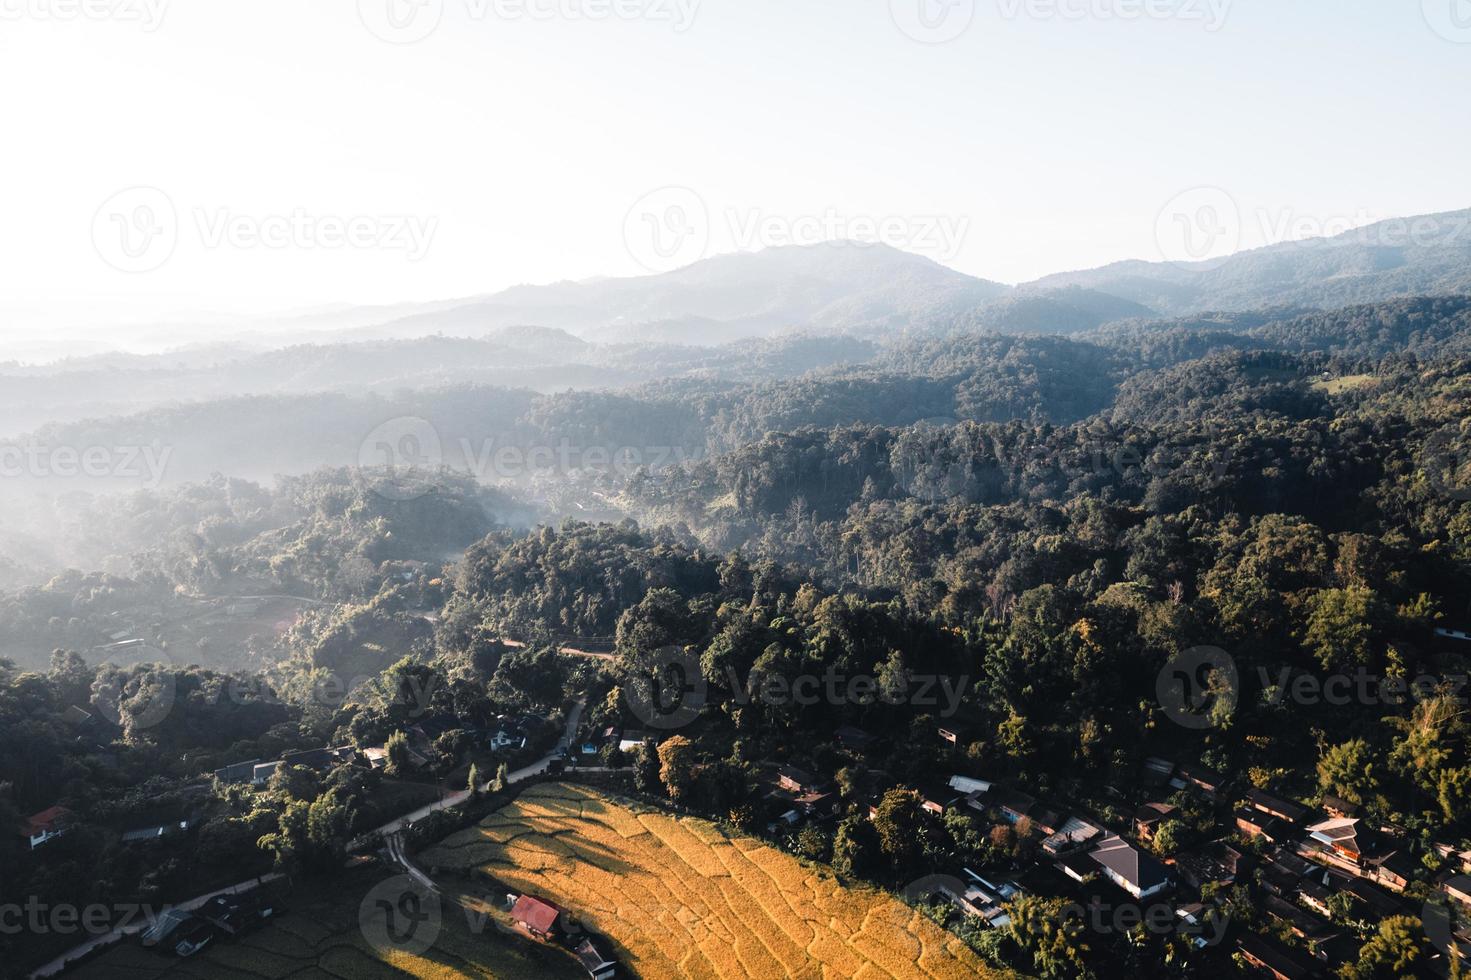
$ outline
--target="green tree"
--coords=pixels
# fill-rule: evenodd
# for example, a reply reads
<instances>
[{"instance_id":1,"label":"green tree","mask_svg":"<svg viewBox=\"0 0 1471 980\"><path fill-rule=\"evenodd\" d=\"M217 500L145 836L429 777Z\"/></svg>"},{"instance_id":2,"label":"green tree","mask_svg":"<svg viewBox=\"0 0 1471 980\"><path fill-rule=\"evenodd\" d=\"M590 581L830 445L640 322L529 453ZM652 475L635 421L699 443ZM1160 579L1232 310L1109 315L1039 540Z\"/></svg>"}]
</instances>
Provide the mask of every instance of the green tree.
<instances>
[{"instance_id":1,"label":"green tree","mask_svg":"<svg viewBox=\"0 0 1471 980\"><path fill-rule=\"evenodd\" d=\"M1367 742L1363 739L1355 739L1329 748L1318 762L1317 771L1320 789L1328 790L1350 802L1360 804L1367 802L1379 791L1380 785L1377 762Z\"/></svg>"},{"instance_id":2,"label":"green tree","mask_svg":"<svg viewBox=\"0 0 1471 980\"><path fill-rule=\"evenodd\" d=\"M666 740L658 747L659 779L672 800L682 802L687 796L695 781L695 768L698 752L694 744L685 736L675 735Z\"/></svg>"},{"instance_id":3,"label":"green tree","mask_svg":"<svg viewBox=\"0 0 1471 980\"><path fill-rule=\"evenodd\" d=\"M1302 636L1303 646L1318 659L1324 670L1346 669L1369 665L1372 661L1371 639L1374 632L1374 622L1377 600L1374 592L1368 588L1357 586L1344 589L1324 589L1313 594L1308 601L1308 617Z\"/></svg>"},{"instance_id":4,"label":"green tree","mask_svg":"<svg viewBox=\"0 0 1471 980\"><path fill-rule=\"evenodd\" d=\"M477 764L472 763L469 768L467 779L467 787L472 797L478 797L480 792L483 779L481 772Z\"/></svg>"},{"instance_id":5,"label":"green tree","mask_svg":"<svg viewBox=\"0 0 1471 980\"><path fill-rule=\"evenodd\" d=\"M303 766L287 766L283 764L277 766L266 784L269 792L280 794L291 800L309 802L315 799L321 790L321 782L315 771Z\"/></svg>"},{"instance_id":6,"label":"green tree","mask_svg":"<svg viewBox=\"0 0 1471 980\"><path fill-rule=\"evenodd\" d=\"M1188 829L1185 823L1177 819L1170 819L1162 822L1155 830L1150 842L1152 850L1159 856L1166 857L1173 855L1185 845Z\"/></svg>"},{"instance_id":7,"label":"green tree","mask_svg":"<svg viewBox=\"0 0 1471 980\"><path fill-rule=\"evenodd\" d=\"M799 855L812 861L822 861L827 858L830 842L828 836L815 824L807 823L798 834L796 838L796 850Z\"/></svg>"},{"instance_id":8,"label":"green tree","mask_svg":"<svg viewBox=\"0 0 1471 980\"><path fill-rule=\"evenodd\" d=\"M1068 978L1089 978L1093 975L1084 962L1089 948L1081 939L1082 931L1077 922L1067 919L1063 900L1023 894L1007 905L1010 921L1007 929L1029 966L1029 972L1044 980L1064 980Z\"/></svg>"},{"instance_id":9,"label":"green tree","mask_svg":"<svg viewBox=\"0 0 1471 980\"><path fill-rule=\"evenodd\" d=\"M1447 822L1459 822L1471 815L1471 767L1442 770L1439 776L1437 790L1437 799Z\"/></svg>"},{"instance_id":10,"label":"green tree","mask_svg":"<svg viewBox=\"0 0 1471 980\"><path fill-rule=\"evenodd\" d=\"M837 873L850 877L863 878L873 873L880 854L880 842L872 823L861 815L853 814L840 821L836 830L833 843L832 864Z\"/></svg>"},{"instance_id":11,"label":"green tree","mask_svg":"<svg viewBox=\"0 0 1471 980\"><path fill-rule=\"evenodd\" d=\"M1357 963L1346 967L1339 975L1356 980L1376 980L1420 975L1422 967L1428 966L1422 924L1411 916L1398 915L1381 920L1376 931L1361 949Z\"/></svg>"},{"instance_id":12,"label":"green tree","mask_svg":"<svg viewBox=\"0 0 1471 980\"><path fill-rule=\"evenodd\" d=\"M634 752L634 787L642 793L656 793L661 787L659 772L660 764L656 746L652 739L645 739Z\"/></svg>"},{"instance_id":13,"label":"green tree","mask_svg":"<svg viewBox=\"0 0 1471 980\"><path fill-rule=\"evenodd\" d=\"M873 821L881 852L886 856L894 869L901 869L912 863L922 851L923 827L924 816L919 795L910 790L894 789L886 792L878 806Z\"/></svg>"},{"instance_id":14,"label":"green tree","mask_svg":"<svg viewBox=\"0 0 1471 980\"><path fill-rule=\"evenodd\" d=\"M408 738L402 731L396 731L388 737L385 746L386 756L385 771L389 776L400 777L407 774L411 768Z\"/></svg>"}]
</instances>

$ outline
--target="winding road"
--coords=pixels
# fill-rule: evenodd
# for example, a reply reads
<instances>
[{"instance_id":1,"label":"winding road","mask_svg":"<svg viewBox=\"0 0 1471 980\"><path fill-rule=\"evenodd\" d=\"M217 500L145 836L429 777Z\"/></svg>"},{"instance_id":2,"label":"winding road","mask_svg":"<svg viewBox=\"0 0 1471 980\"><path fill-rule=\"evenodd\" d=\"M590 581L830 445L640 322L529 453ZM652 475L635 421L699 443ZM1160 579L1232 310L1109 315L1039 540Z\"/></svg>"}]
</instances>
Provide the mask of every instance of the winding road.
<instances>
[{"instance_id":1,"label":"winding road","mask_svg":"<svg viewBox=\"0 0 1471 980\"><path fill-rule=\"evenodd\" d=\"M435 803L399 817L377 829L384 837L390 856L414 878L435 892L439 890L429 878L409 860L403 850L401 832L434 812L454 806L465 801L470 796L469 789L450 795ZM55 976L65 970L69 962L85 955L98 947L117 942L152 925L148 920L128 924L80 944L28 975L30 980ZM563 735L553 750L541 759L509 774L508 781L513 783L545 771L553 760L559 757L563 749L572 745L586 700L578 699L569 710ZM278 872L198 896L168 907L187 910L196 908L214 896L246 890L283 877ZM488 781L481 789L490 789Z\"/></svg>"},{"instance_id":2,"label":"winding road","mask_svg":"<svg viewBox=\"0 0 1471 980\"><path fill-rule=\"evenodd\" d=\"M564 734L550 753L530 765L509 773L508 781L513 783L545 771L553 760L560 757L564 748L570 747L575 736L585 704L585 700L577 700L572 706L568 713ZM434 812L458 805L468 799L471 793L466 789L449 795L434 803L398 817L373 831L385 835L393 834L423 819ZM488 780L480 789L488 790L491 784Z\"/></svg>"}]
</instances>

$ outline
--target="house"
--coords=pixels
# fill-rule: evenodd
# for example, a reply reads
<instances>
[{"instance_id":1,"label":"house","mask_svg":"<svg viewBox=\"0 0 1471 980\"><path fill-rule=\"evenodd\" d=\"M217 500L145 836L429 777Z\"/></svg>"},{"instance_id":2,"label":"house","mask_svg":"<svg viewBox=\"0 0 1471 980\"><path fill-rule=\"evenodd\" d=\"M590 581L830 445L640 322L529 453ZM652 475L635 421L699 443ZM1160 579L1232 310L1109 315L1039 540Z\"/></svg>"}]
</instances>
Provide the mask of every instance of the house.
<instances>
[{"instance_id":1,"label":"house","mask_svg":"<svg viewBox=\"0 0 1471 980\"><path fill-rule=\"evenodd\" d=\"M1310 938L1307 943L1313 954L1333 975L1347 964L1355 964L1359 958L1362 944L1350 934L1341 932L1331 932L1322 936Z\"/></svg>"},{"instance_id":2,"label":"house","mask_svg":"<svg viewBox=\"0 0 1471 980\"><path fill-rule=\"evenodd\" d=\"M386 745L366 748L362 750L361 754L371 769L380 769L385 768L389 760ZM410 745L405 745L404 750L407 763L410 768L419 769L427 767L430 763L430 759L425 755Z\"/></svg>"},{"instance_id":3,"label":"house","mask_svg":"<svg viewBox=\"0 0 1471 980\"><path fill-rule=\"evenodd\" d=\"M527 745L528 739L524 731L516 726L507 724L498 726L494 733L489 737L488 742L491 749L499 751L513 751L521 749Z\"/></svg>"},{"instance_id":4,"label":"house","mask_svg":"<svg viewBox=\"0 0 1471 980\"><path fill-rule=\"evenodd\" d=\"M852 793L856 801L865 806L876 807L881 802L885 792L898 787L897 779L883 770L864 768L856 777L853 784Z\"/></svg>"},{"instance_id":5,"label":"house","mask_svg":"<svg viewBox=\"0 0 1471 980\"><path fill-rule=\"evenodd\" d=\"M1261 907L1274 919L1282 923L1294 934L1301 938L1318 937L1331 930L1331 923L1325 919L1308 912L1277 895L1265 895L1261 901Z\"/></svg>"},{"instance_id":6,"label":"house","mask_svg":"<svg viewBox=\"0 0 1471 980\"><path fill-rule=\"evenodd\" d=\"M1359 877L1352 877L1344 881L1342 891L1349 893L1360 903L1364 905L1377 920L1404 912L1401 902L1388 893Z\"/></svg>"},{"instance_id":7,"label":"house","mask_svg":"<svg viewBox=\"0 0 1471 980\"><path fill-rule=\"evenodd\" d=\"M989 793L977 798L977 802L996 808L1002 819L1011 824L1015 824L1024 818L1028 818L1037 805L1036 799L1022 792L1001 787L994 787Z\"/></svg>"},{"instance_id":8,"label":"house","mask_svg":"<svg viewBox=\"0 0 1471 980\"><path fill-rule=\"evenodd\" d=\"M1296 877L1304 877L1323 872L1320 867L1298 855L1283 849L1271 856L1267 862L1267 866L1279 868Z\"/></svg>"},{"instance_id":9,"label":"house","mask_svg":"<svg viewBox=\"0 0 1471 980\"><path fill-rule=\"evenodd\" d=\"M1245 836L1251 838L1262 838L1273 844L1285 842L1292 830L1283 820L1251 807L1243 807L1236 810L1234 815L1236 828Z\"/></svg>"},{"instance_id":10,"label":"house","mask_svg":"<svg viewBox=\"0 0 1471 980\"><path fill-rule=\"evenodd\" d=\"M428 566L425 562L414 560L396 560L383 562L379 569L387 576L405 582L410 581L425 573Z\"/></svg>"},{"instance_id":11,"label":"house","mask_svg":"<svg viewBox=\"0 0 1471 980\"><path fill-rule=\"evenodd\" d=\"M197 909L197 915L220 932L228 936L236 936L272 917L275 908L263 897L264 893L257 891L214 896Z\"/></svg>"},{"instance_id":12,"label":"house","mask_svg":"<svg viewBox=\"0 0 1471 980\"><path fill-rule=\"evenodd\" d=\"M1042 849L1048 854L1056 856L1081 846L1101 836L1103 832L1101 827L1076 816L1068 818L1058 830L1043 840Z\"/></svg>"},{"instance_id":13,"label":"house","mask_svg":"<svg viewBox=\"0 0 1471 980\"><path fill-rule=\"evenodd\" d=\"M1099 866L1090 853L1082 852L1076 852L1059 858L1056 862L1057 867L1067 876L1080 883L1085 883L1095 877L1099 872Z\"/></svg>"},{"instance_id":14,"label":"house","mask_svg":"<svg viewBox=\"0 0 1471 980\"><path fill-rule=\"evenodd\" d=\"M282 765L280 761L261 763L254 766L251 781L257 787L264 786Z\"/></svg>"},{"instance_id":15,"label":"house","mask_svg":"<svg viewBox=\"0 0 1471 980\"><path fill-rule=\"evenodd\" d=\"M838 811L840 799L836 793L824 791L811 791L797 795L791 801L800 812L809 817L819 819L834 815Z\"/></svg>"},{"instance_id":16,"label":"house","mask_svg":"<svg viewBox=\"0 0 1471 980\"><path fill-rule=\"evenodd\" d=\"M962 794L951 788L946 784L931 782L920 787L918 791L923 811L936 815L943 815L945 811L953 806L963 798Z\"/></svg>"},{"instance_id":17,"label":"house","mask_svg":"<svg viewBox=\"0 0 1471 980\"><path fill-rule=\"evenodd\" d=\"M1175 868L1181 879L1198 890L1208 884L1220 883L1229 884L1233 883L1243 868L1244 854L1223 841L1216 841L1175 857Z\"/></svg>"},{"instance_id":18,"label":"house","mask_svg":"<svg viewBox=\"0 0 1471 980\"><path fill-rule=\"evenodd\" d=\"M969 740L967 730L961 726L949 725L942 725L937 727L937 733L941 741L954 747L967 744Z\"/></svg>"},{"instance_id":19,"label":"house","mask_svg":"<svg viewBox=\"0 0 1471 980\"><path fill-rule=\"evenodd\" d=\"M609 980L615 975L617 966L615 962L608 960L590 938L584 937L573 947L573 951L583 968L593 980Z\"/></svg>"},{"instance_id":20,"label":"house","mask_svg":"<svg viewBox=\"0 0 1471 980\"><path fill-rule=\"evenodd\" d=\"M32 850L65 833L74 822L74 815L64 807L54 806L30 816L20 827L20 834L27 838Z\"/></svg>"},{"instance_id":21,"label":"house","mask_svg":"<svg viewBox=\"0 0 1471 980\"><path fill-rule=\"evenodd\" d=\"M1033 807L1028 816L1033 828L1045 835L1055 834L1064 824L1065 816L1063 812L1044 804L1040 804Z\"/></svg>"},{"instance_id":22,"label":"house","mask_svg":"<svg viewBox=\"0 0 1471 980\"><path fill-rule=\"evenodd\" d=\"M1175 769L1174 775L1169 784L1176 789L1193 789L1209 799L1215 800L1224 781L1222 775L1207 767L1196 764L1182 764Z\"/></svg>"},{"instance_id":23,"label":"house","mask_svg":"<svg viewBox=\"0 0 1471 980\"><path fill-rule=\"evenodd\" d=\"M1396 891L1403 891L1412 879L1414 872L1420 865L1407 850L1400 848L1387 854L1369 859L1368 865L1374 870L1374 879Z\"/></svg>"},{"instance_id":24,"label":"house","mask_svg":"<svg viewBox=\"0 0 1471 980\"><path fill-rule=\"evenodd\" d=\"M1471 873L1471 850L1463 851L1458 851L1451 845L1440 842L1431 844L1433 853L1443 861L1449 862L1463 873Z\"/></svg>"},{"instance_id":25,"label":"house","mask_svg":"<svg viewBox=\"0 0 1471 980\"><path fill-rule=\"evenodd\" d=\"M1011 923L1005 908L1005 901L996 893L978 884L967 885L957 879L953 884L938 883L934 892L925 897L930 900L942 900L949 903L966 915L979 918L992 928L1000 928Z\"/></svg>"},{"instance_id":26,"label":"house","mask_svg":"<svg viewBox=\"0 0 1471 980\"><path fill-rule=\"evenodd\" d=\"M1155 829L1177 812L1178 808L1169 804L1156 802L1143 804L1134 814L1134 824L1137 835L1143 841L1152 840Z\"/></svg>"},{"instance_id":27,"label":"house","mask_svg":"<svg viewBox=\"0 0 1471 980\"><path fill-rule=\"evenodd\" d=\"M1158 757L1150 757L1145 759L1143 765L1142 780L1145 785L1151 787L1159 787L1168 783L1175 770L1175 765L1172 761Z\"/></svg>"},{"instance_id":28,"label":"house","mask_svg":"<svg viewBox=\"0 0 1471 980\"><path fill-rule=\"evenodd\" d=\"M1166 867L1151 856L1119 837L1110 837L1088 854L1100 867L1104 875L1135 898L1141 900L1164 891L1171 883Z\"/></svg>"},{"instance_id":29,"label":"house","mask_svg":"<svg viewBox=\"0 0 1471 980\"><path fill-rule=\"evenodd\" d=\"M1006 906L1023 891L1015 882L988 880L966 867L964 874L969 883L964 881L956 883L963 886L959 894L951 887L941 886L940 891L948 897L954 905L967 914L978 917L992 928L1004 928L1011 922Z\"/></svg>"},{"instance_id":30,"label":"house","mask_svg":"<svg viewBox=\"0 0 1471 980\"><path fill-rule=\"evenodd\" d=\"M781 789L797 794L821 791L825 787L826 782L801 769L791 766L783 766L778 771L778 784Z\"/></svg>"},{"instance_id":31,"label":"house","mask_svg":"<svg viewBox=\"0 0 1471 980\"><path fill-rule=\"evenodd\" d=\"M1331 818L1308 827L1309 839L1345 859L1356 863L1362 858L1362 850L1359 840L1358 820L1354 818Z\"/></svg>"},{"instance_id":32,"label":"house","mask_svg":"<svg viewBox=\"0 0 1471 980\"><path fill-rule=\"evenodd\" d=\"M966 877L976 884L981 886L999 902L1009 902L1024 891L1016 882L987 879L968 868L964 868L964 872Z\"/></svg>"},{"instance_id":33,"label":"house","mask_svg":"<svg viewBox=\"0 0 1471 980\"><path fill-rule=\"evenodd\" d=\"M619 750L625 753L635 752L645 742L653 737L648 732L641 730L625 730L618 743Z\"/></svg>"},{"instance_id":34,"label":"house","mask_svg":"<svg viewBox=\"0 0 1471 980\"><path fill-rule=\"evenodd\" d=\"M783 810L782 804L778 803L771 814L766 826L768 833L775 833L784 825L788 827L794 827L801 822L802 815L797 809L791 808Z\"/></svg>"},{"instance_id":35,"label":"house","mask_svg":"<svg viewBox=\"0 0 1471 980\"><path fill-rule=\"evenodd\" d=\"M510 915L514 923L523 928L534 937L547 942L555 938L561 933L561 910L556 906L542 899L527 894L517 897L510 911Z\"/></svg>"},{"instance_id":36,"label":"house","mask_svg":"<svg viewBox=\"0 0 1471 980\"><path fill-rule=\"evenodd\" d=\"M1292 824L1300 823L1310 812L1310 808L1302 804L1275 796L1253 787L1246 794L1247 803L1253 808Z\"/></svg>"},{"instance_id":37,"label":"house","mask_svg":"<svg viewBox=\"0 0 1471 980\"><path fill-rule=\"evenodd\" d=\"M301 766L320 772L328 770L339 764L352 761L356 755L356 750L351 746L343 746L335 748L328 747L284 753L279 764L290 767Z\"/></svg>"},{"instance_id":38,"label":"house","mask_svg":"<svg viewBox=\"0 0 1471 980\"><path fill-rule=\"evenodd\" d=\"M1287 948L1276 941L1254 933L1244 932L1237 940L1238 950L1247 962L1279 980L1304 980L1317 972L1315 964L1299 954Z\"/></svg>"},{"instance_id":39,"label":"house","mask_svg":"<svg viewBox=\"0 0 1471 980\"><path fill-rule=\"evenodd\" d=\"M1449 897L1467 906L1471 906L1471 882L1463 875L1450 875L1439 883L1438 888Z\"/></svg>"},{"instance_id":40,"label":"house","mask_svg":"<svg viewBox=\"0 0 1471 980\"><path fill-rule=\"evenodd\" d=\"M214 771L214 778L222 784L231 785L248 783L252 781L255 767L259 765L261 760L257 759L229 765Z\"/></svg>"},{"instance_id":41,"label":"house","mask_svg":"<svg viewBox=\"0 0 1471 980\"><path fill-rule=\"evenodd\" d=\"M866 751L876 740L874 736L859 728L849 725L845 725L838 728L834 734L835 739L839 745L846 749L858 752Z\"/></svg>"},{"instance_id":42,"label":"house","mask_svg":"<svg viewBox=\"0 0 1471 980\"><path fill-rule=\"evenodd\" d=\"M1310 877L1298 882L1297 887L1296 897L1302 904L1321 915L1332 918L1334 908L1328 903L1334 892L1320 881Z\"/></svg>"},{"instance_id":43,"label":"house","mask_svg":"<svg viewBox=\"0 0 1471 980\"><path fill-rule=\"evenodd\" d=\"M451 731L461 727L457 719L448 719L436 716L423 719L409 728L408 733L411 738L424 745L429 745L442 736Z\"/></svg>"},{"instance_id":44,"label":"house","mask_svg":"<svg viewBox=\"0 0 1471 980\"><path fill-rule=\"evenodd\" d=\"M1320 800L1320 804L1330 817L1345 818L1351 818L1356 817L1359 809L1358 805L1349 802L1331 794L1324 794Z\"/></svg>"},{"instance_id":45,"label":"house","mask_svg":"<svg viewBox=\"0 0 1471 980\"><path fill-rule=\"evenodd\" d=\"M982 780L962 776L957 774L950 778L948 785L963 795L969 795L976 792L985 793L990 791L992 783Z\"/></svg>"},{"instance_id":46,"label":"house","mask_svg":"<svg viewBox=\"0 0 1471 980\"><path fill-rule=\"evenodd\" d=\"M1003 821L1014 825L1026 818L1030 826L1046 835L1052 835L1065 825L1066 814L1039 802L1028 794L996 785L992 785L988 792L972 793L967 796L967 806L983 814L990 809L995 809Z\"/></svg>"},{"instance_id":47,"label":"house","mask_svg":"<svg viewBox=\"0 0 1471 980\"><path fill-rule=\"evenodd\" d=\"M156 840L175 833L180 833L188 829L190 821L183 820L129 831L122 834L121 839L123 843L134 843L151 840Z\"/></svg>"},{"instance_id":48,"label":"house","mask_svg":"<svg viewBox=\"0 0 1471 980\"><path fill-rule=\"evenodd\" d=\"M1174 911L1177 920L1179 920L1178 929L1196 949L1204 949L1210 942L1205 935L1207 925L1211 922L1215 914L1214 908L1198 901L1177 906Z\"/></svg>"},{"instance_id":49,"label":"house","mask_svg":"<svg viewBox=\"0 0 1471 980\"><path fill-rule=\"evenodd\" d=\"M1275 862L1268 862L1259 869L1258 884L1267 893L1284 897L1292 896L1299 893L1303 878Z\"/></svg>"}]
</instances>

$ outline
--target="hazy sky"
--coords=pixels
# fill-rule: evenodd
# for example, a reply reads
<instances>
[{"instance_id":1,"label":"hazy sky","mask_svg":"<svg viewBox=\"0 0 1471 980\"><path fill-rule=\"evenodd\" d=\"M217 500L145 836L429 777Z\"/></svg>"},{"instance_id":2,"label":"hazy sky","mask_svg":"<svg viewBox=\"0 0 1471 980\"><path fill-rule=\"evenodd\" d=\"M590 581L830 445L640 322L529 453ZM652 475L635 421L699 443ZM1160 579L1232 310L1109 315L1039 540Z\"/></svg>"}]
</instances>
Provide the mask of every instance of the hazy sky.
<instances>
[{"instance_id":1,"label":"hazy sky","mask_svg":"<svg viewBox=\"0 0 1471 980\"><path fill-rule=\"evenodd\" d=\"M881 237L980 276L1010 282L1128 257L1167 258L1170 202L1235 209L1243 246L1384 217L1464 207L1470 143L1464 101L1471 82L1471 2L1460 0L736 0L302 0L0 0L0 131L4 134L0 301L11 330L51 316L104 319L187 310L237 313L338 302L373 303L469 295L524 282L641 273L710 253L836 234Z\"/></svg>"}]
</instances>

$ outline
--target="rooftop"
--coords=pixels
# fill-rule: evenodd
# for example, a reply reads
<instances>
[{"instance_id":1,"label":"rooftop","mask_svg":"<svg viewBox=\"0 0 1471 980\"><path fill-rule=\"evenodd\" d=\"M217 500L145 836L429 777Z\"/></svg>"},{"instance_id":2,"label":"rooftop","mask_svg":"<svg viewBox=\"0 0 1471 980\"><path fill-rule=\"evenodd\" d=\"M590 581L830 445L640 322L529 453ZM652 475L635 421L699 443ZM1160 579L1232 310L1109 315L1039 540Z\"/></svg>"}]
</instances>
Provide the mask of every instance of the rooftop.
<instances>
[{"instance_id":1,"label":"rooftop","mask_svg":"<svg viewBox=\"0 0 1471 980\"><path fill-rule=\"evenodd\" d=\"M535 932L548 933L555 924L561 910L554 905L531 895L521 895L516 901L511 910L511 917Z\"/></svg>"},{"instance_id":2,"label":"rooftop","mask_svg":"<svg viewBox=\"0 0 1471 980\"><path fill-rule=\"evenodd\" d=\"M1131 884L1142 889L1149 889L1168 881L1168 873L1163 864L1118 836L1103 842L1089 854L1095 862L1118 875Z\"/></svg>"}]
</instances>

